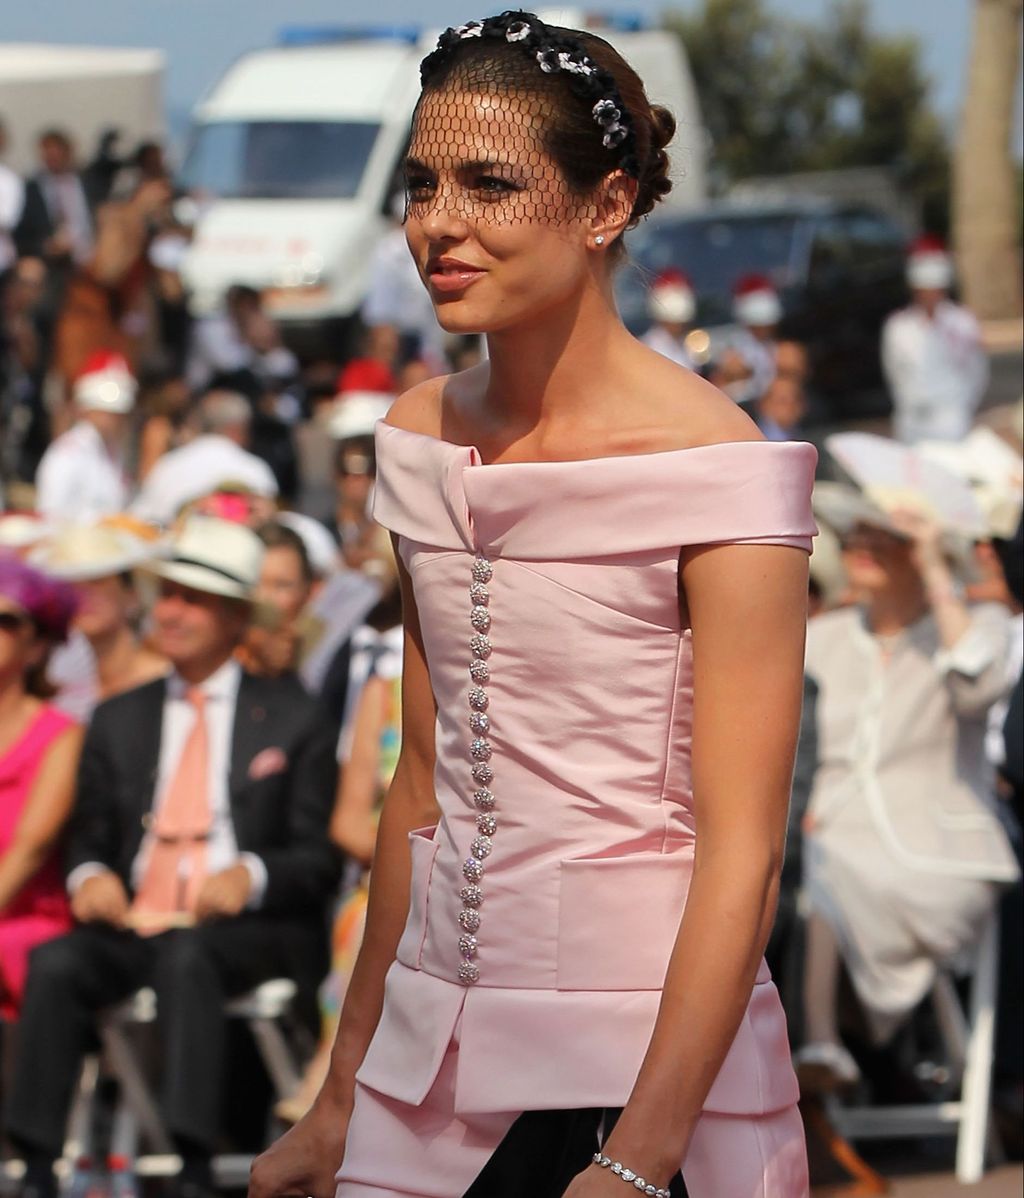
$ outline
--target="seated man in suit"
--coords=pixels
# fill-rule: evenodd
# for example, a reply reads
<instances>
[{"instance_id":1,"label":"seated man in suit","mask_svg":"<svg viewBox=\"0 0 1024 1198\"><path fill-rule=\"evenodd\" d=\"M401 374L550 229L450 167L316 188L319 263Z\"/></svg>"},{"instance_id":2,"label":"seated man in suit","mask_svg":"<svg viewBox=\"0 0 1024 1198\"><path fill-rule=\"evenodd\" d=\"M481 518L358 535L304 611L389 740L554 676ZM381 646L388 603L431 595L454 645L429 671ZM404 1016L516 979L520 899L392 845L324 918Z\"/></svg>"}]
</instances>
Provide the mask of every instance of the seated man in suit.
<instances>
[{"instance_id":1,"label":"seated man in suit","mask_svg":"<svg viewBox=\"0 0 1024 1198\"><path fill-rule=\"evenodd\" d=\"M273 977L291 977L311 996L328 966L326 907L340 874L340 860L326 833L335 791L334 736L298 682L245 675L233 656L250 620L252 590L259 576L263 545L247 527L197 515L185 523L168 558L152 566L160 587L153 613L158 646L174 667L168 676L111 699L96 710L86 737L68 843L68 886L79 927L32 956L6 1129L29 1163L24 1192L44 1198L55 1193L52 1162L61 1152L69 1106L82 1055L89 1048L97 1011L148 985L156 991L162 1060L162 1099L165 1119L184 1161L177 1192L199 1197L211 1190L210 1160L220 1121L225 1071L224 1001Z\"/></svg>"}]
</instances>

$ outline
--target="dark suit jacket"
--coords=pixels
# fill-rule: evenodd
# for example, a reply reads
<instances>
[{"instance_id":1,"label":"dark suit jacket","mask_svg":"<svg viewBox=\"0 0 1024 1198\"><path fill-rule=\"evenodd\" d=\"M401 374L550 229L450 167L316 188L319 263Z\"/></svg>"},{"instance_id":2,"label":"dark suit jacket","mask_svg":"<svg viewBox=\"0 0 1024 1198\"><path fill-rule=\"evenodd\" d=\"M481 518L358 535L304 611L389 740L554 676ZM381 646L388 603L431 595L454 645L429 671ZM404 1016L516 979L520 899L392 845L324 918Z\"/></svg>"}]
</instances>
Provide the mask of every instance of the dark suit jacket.
<instances>
[{"instance_id":1,"label":"dark suit jacket","mask_svg":"<svg viewBox=\"0 0 1024 1198\"><path fill-rule=\"evenodd\" d=\"M243 673L239 687L232 741L229 785L230 807L238 849L258 855L267 867L267 886L260 914L309 920L312 915L325 928L325 910L340 877L341 856L326 834L336 787L335 734L312 699L295 679L265 679ZM68 834L66 864L68 872L88 861L100 862L118 874L130 890L131 868L150 820L158 768L166 681L161 679L108 700L97 708L88 727L78 773L77 792ZM261 778L249 772L256 756L266 749L281 749L286 767Z\"/></svg>"},{"instance_id":2,"label":"dark suit jacket","mask_svg":"<svg viewBox=\"0 0 1024 1198\"><path fill-rule=\"evenodd\" d=\"M45 243L57 230L47 204L40 179L37 175L26 182L24 200L21 215L12 235L19 256L42 257ZM88 174L82 172L79 177L91 216L94 210L95 198Z\"/></svg>"}]
</instances>

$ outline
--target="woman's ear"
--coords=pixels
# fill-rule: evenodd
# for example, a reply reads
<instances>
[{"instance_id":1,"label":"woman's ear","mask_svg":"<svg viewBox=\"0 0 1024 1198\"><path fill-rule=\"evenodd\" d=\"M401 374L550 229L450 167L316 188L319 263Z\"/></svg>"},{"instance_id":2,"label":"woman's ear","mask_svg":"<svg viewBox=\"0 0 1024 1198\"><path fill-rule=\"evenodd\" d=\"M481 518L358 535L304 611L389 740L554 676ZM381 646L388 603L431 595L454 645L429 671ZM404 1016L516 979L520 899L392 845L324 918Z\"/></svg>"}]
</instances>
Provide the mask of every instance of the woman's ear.
<instances>
[{"instance_id":1,"label":"woman's ear","mask_svg":"<svg viewBox=\"0 0 1024 1198\"><path fill-rule=\"evenodd\" d=\"M623 235L631 219L637 195L638 181L621 170L616 170L603 178L595 192L593 209L589 222L590 243L605 250L618 238Z\"/></svg>"}]
</instances>

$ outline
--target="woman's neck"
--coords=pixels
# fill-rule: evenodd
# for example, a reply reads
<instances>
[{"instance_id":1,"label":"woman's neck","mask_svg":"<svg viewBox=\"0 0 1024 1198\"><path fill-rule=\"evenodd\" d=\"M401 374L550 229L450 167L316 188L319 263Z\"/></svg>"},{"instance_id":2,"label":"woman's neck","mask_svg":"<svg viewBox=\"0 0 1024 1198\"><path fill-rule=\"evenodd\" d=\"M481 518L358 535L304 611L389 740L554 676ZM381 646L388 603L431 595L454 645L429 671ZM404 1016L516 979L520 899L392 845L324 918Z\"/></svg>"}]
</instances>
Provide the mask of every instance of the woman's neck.
<instances>
[{"instance_id":1,"label":"woman's neck","mask_svg":"<svg viewBox=\"0 0 1024 1198\"><path fill-rule=\"evenodd\" d=\"M0 675L0 727L6 725L12 718L16 718L21 711L26 695L23 675L16 673L9 676Z\"/></svg>"},{"instance_id":2,"label":"woman's neck","mask_svg":"<svg viewBox=\"0 0 1024 1198\"><path fill-rule=\"evenodd\" d=\"M900 633L921 619L928 609L928 605L923 588L919 583L892 587L875 593L867 600L867 618L870 629L877 636L892 636Z\"/></svg>"},{"instance_id":3,"label":"woman's neck","mask_svg":"<svg viewBox=\"0 0 1024 1198\"><path fill-rule=\"evenodd\" d=\"M514 438L536 429L586 414L592 418L600 406L601 393L607 390L624 344L633 342L616 313L610 291L595 281L584 288L574 303L558 304L516 327L488 335L489 374L484 401L484 418L490 427Z\"/></svg>"}]
</instances>

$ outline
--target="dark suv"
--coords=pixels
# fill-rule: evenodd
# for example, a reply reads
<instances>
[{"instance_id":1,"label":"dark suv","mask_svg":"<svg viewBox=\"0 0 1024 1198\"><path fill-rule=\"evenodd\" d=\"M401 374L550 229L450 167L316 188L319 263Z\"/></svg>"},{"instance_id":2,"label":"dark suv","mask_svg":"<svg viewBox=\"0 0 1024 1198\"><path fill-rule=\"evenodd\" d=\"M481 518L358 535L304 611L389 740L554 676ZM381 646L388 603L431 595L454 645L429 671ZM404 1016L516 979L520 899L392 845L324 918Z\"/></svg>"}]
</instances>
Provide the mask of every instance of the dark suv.
<instances>
[{"instance_id":1,"label":"dark suv","mask_svg":"<svg viewBox=\"0 0 1024 1198\"><path fill-rule=\"evenodd\" d=\"M818 419L832 420L885 413L889 405L882 381L879 350L880 327L886 315L905 302L904 261L907 231L889 216L864 206L839 205L829 201L803 200L771 205L721 205L690 214L652 218L626 238L631 261L619 274L617 290L620 309L628 326L638 333L647 327L646 298L651 281L669 266L683 270L691 279L699 300L695 326L710 336L694 339L699 345L707 340L709 355L726 342L733 327L732 289L738 277L754 271L772 278L785 308L779 334L806 343L812 366L812 390Z\"/></svg>"}]
</instances>

